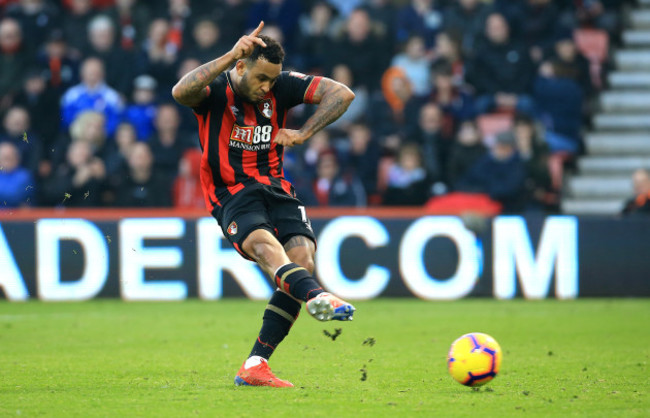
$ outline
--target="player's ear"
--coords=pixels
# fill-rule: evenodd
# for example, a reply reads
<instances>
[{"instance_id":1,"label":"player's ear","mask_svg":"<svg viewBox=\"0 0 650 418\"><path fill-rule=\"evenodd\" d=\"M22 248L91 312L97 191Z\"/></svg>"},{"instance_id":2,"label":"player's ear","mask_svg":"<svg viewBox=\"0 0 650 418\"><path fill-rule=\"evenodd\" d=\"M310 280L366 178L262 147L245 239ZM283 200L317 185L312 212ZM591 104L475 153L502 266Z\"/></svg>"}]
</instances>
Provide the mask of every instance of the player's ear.
<instances>
[{"instance_id":1,"label":"player's ear","mask_svg":"<svg viewBox=\"0 0 650 418\"><path fill-rule=\"evenodd\" d=\"M235 66L238 76L243 76L246 71L247 67L247 63L246 60L243 60L241 59L236 62L236 66Z\"/></svg>"}]
</instances>

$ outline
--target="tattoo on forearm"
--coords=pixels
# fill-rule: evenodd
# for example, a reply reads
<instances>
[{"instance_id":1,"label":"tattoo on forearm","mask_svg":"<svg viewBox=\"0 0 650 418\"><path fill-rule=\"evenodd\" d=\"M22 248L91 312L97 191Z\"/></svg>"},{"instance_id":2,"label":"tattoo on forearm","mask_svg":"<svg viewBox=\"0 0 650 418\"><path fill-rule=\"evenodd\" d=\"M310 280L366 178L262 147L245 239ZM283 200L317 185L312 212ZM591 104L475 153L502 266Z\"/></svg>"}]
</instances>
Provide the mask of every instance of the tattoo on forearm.
<instances>
[{"instance_id":1,"label":"tattoo on forearm","mask_svg":"<svg viewBox=\"0 0 650 418\"><path fill-rule=\"evenodd\" d=\"M205 64L186 74L179 82L180 92L183 97L190 97L198 93L208 85L220 73L215 73L214 69L215 65L214 61Z\"/></svg>"},{"instance_id":2,"label":"tattoo on forearm","mask_svg":"<svg viewBox=\"0 0 650 418\"><path fill-rule=\"evenodd\" d=\"M336 120L346 111L350 103L349 101L344 100L344 94L343 90L335 87L329 87L328 91L325 92L322 99L315 112L306 122L302 129L307 132L315 133Z\"/></svg>"}]
</instances>

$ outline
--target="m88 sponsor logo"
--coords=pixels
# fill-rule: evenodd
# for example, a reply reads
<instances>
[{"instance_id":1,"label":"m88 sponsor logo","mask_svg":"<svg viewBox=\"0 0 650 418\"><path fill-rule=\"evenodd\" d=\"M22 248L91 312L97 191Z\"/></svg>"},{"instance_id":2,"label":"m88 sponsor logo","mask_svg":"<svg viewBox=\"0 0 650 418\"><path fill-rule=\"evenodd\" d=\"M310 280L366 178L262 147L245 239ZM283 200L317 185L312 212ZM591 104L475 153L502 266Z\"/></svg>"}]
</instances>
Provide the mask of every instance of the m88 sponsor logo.
<instances>
[{"instance_id":1,"label":"m88 sponsor logo","mask_svg":"<svg viewBox=\"0 0 650 418\"><path fill-rule=\"evenodd\" d=\"M273 126L269 125L257 126L241 126L234 124L231 132L230 139L236 141L252 145L263 143L269 143L271 140Z\"/></svg>"}]
</instances>

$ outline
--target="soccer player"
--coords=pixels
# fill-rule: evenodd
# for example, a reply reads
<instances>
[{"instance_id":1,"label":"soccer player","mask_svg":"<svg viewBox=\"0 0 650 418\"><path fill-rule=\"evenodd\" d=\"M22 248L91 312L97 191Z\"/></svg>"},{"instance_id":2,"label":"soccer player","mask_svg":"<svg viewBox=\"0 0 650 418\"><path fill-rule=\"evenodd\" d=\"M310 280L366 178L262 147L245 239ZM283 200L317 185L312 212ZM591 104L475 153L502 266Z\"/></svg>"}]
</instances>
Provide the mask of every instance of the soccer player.
<instances>
[{"instance_id":1,"label":"soccer player","mask_svg":"<svg viewBox=\"0 0 650 418\"><path fill-rule=\"evenodd\" d=\"M312 276L314 267L315 237L301 201L297 198L293 187L283 176L283 147L301 144L317 132L341 116L355 97L352 91L345 86L328 78L281 71L284 54L282 46L272 38L260 34L265 23L261 22L250 35L242 36L228 53L189 72L172 88L172 95L178 103L192 108L198 121L202 154L200 174L206 205L221 227L226 238L243 257L255 261L274 281L277 286L264 312L261 330L250 354L235 377L235 385L286 387L294 386L289 382L278 378L269 369L268 360L277 346L284 338L297 318L304 300L308 312L318 320L351 320L355 309L352 305L323 290ZM299 130L285 129L287 110L301 103L319 104L315 112Z\"/></svg>"}]
</instances>

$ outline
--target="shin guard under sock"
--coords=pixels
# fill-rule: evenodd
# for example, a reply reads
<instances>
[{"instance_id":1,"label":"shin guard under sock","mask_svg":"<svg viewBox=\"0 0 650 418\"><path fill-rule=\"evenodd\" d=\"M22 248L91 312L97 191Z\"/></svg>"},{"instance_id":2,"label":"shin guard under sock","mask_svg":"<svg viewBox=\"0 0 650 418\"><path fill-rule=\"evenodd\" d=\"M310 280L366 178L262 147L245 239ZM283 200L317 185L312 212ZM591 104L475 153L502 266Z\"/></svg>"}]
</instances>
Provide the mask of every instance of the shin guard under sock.
<instances>
[{"instance_id":1,"label":"shin guard under sock","mask_svg":"<svg viewBox=\"0 0 650 418\"><path fill-rule=\"evenodd\" d=\"M263 319L263 324L258 337L249 356L260 356L268 360L279 343L285 338L294 322L298 316L301 308L301 304L285 293L277 289L272 296L264 312Z\"/></svg>"}]
</instances>

